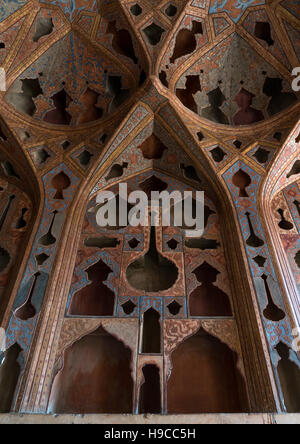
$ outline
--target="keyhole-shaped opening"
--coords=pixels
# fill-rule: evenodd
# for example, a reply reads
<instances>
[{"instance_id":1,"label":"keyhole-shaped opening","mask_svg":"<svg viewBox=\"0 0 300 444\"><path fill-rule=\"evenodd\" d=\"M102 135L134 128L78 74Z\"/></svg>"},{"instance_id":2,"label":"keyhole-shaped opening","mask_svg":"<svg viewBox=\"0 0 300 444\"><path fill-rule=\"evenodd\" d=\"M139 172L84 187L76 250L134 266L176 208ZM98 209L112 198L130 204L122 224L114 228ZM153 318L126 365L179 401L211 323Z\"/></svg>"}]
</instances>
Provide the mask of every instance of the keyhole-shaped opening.
<instances>
[{"instance_id":1,"label":"keyhole-shaped opening","mask_svg":"<svg viewBox=\"0 0 300 444\"><path fill-rule=\"evenodd\" d=\"M36 313L36 309L32 303L32 298L34 294L37 282L37 280L41 273L37 272L33 277L28 294L28 295L24 304L16 310L15 315L20 319L25 321L34 317Z\"/></svg>"},{"instance_id":2,"label":"keyhole-shaped opening","mask_svg":"<svg viewBox=\"0 0 300 444\"><path fill-rule=\"evenodd\" d=\"M44 246L48 246L54 244L56 241L56 237L53 236L52 231L56 215L58 214L58 211L54 210L52 214L53 214L52 220L50 225L49 228L48 232L39 239L39 244Z\"/></svg>"},{"instance_id":3,"label":"keyhole-shaped opening","mask_svg":"<svg viewBox=\"0 0 300 444\"><path fill-rule=\"evenodd\" d=\"M251 183L251 179L249 175L244 171L240 169L237 173L236 172L232 178L232 183L237 187L240 189L239 196L240 197L249 197L247 192L246 189Z\"/></svg>"},{"instance_id":4,"label":"keyhole-shaped opening","mask_svg":"<svg viewBox=\"0 0 300 444\"><path fill-rule=\"evenodd\" d=\"M136 260L129 265L126 272L127 279L131 286L134 288L148 292L156 292L165 290L172 287L176 281L178 276L178 269L174 263L165 257L157 251L156 240L155 227L151 226L151 230L149 248L146 254Z\"/></svg>"},{"instance_id":5,"label":"keyhole-shaped opening","mask_svg":"<svg viewBox=\"0 0 300 444\"><path fill-rule=\"evenodd\" d=\"M148 364L143 367L142 371L144 377L144 381L140 389L139 413L150 413L155 414L161 413L161 397L160 378L160 374L159 369L156 365L152 364Z\"/></svg>"},{"instance_id":6,"label":"keyhole-shaped opening","mask_svg":"<svg viewBox=\"0 0 300 444\"><path fill-rule=\"evenodd\" d=\"M257 236L254 230L252 222L250 217L250 213L248 212L245 213L247 219L249 228L250 234L247 240L246 241L247 245L252 246L250 247L258 248L264 245L264 241Z\"/></svg>"},{"instance_id":7,"label":"keyhole-shaped opening","mask_svg":"<svg viewBox=\"0 0 300 444\"><path fill-rule=\"evenodd\" d=\"M285 318L285 313L275 304L273 300L268 282L268 276L264 274L261 277L264 282L266 292L268 301L268 306L264 309L263 313L265 317L266 318L272 321L277 322Z\"/></svg>"},{"instance_id":8,"label":"keyhole-shaped opening","mask_svg":"<svg viewBox=\"0 0 300 444\"><path fill-rule=\"evenodd\" d=\"M52 186L57 190L54 196L54 199L61 200L65 199L64 198L63 191L67 189L71 184L71 182L68 176L62 171L60 173L55 176L52 180Z\"/></svg>"},{"instance_id":9,"label":"keyhole-shaped opening","mask_svg":"<svg viewBox=\"0 0 300 444\"><path fill-rule=\"evenodd\" d=\"M155 309L151 308L144 313L143 318L143 328L142 349L142 353L154 353L156 354L161 352L161 327L159 319L160 319L160 315Z\"/></svg>"}]
</instances>

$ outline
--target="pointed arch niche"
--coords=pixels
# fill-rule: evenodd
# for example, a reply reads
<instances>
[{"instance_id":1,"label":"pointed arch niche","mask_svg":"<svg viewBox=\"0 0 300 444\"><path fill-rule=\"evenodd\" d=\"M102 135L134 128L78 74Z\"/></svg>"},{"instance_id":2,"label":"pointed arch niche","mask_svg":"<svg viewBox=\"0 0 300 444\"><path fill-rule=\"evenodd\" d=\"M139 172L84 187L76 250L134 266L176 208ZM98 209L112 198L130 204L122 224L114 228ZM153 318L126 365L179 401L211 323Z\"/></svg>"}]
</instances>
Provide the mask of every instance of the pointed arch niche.
<instances>
[{"instance_id":1,"label":"pointed arch niche","mask_svg":"<svg viewBox=\"0 0 300 444\"><path fill-rule=\"evenodd\" d=\"M300 190L299 186L300 174L299 158L300 140L300 123L299 121L282 147L276 161L272 166L267 176L261 189L261 203L265 224L267 228L273 251L276 258L279 273L286 297L288 310L295 327L300 325L300 302L299 293L300 283L297 251L298 253L300 226Z\"/></svg>"},{"instance_id":2,"label":"pointed arch niche","mask_svg":"<svg viewBox=\"0 0 300 444\"><path fill-rule=\"evenodd\" d=\"M227 194L218 179L175 113L168 107L174 123L182 125L177 137L166 120L139 103L108 144L90 179L83 183L71 209L72 217L67 222L58 261L64 267L54 271L58 281L53 278L47 310L51 313L52 304L60 308L51 322L59 323L48 349L48 357L56 350L56 359L42 362L49 370L42 375L37 367L35 377L43 387L40 400L29 399L31 411L40 410L63 413L75 413L81 409L73 394L77 379L88 380L93 371L88 364L89 346L96 355L95 360L102 363L107 349L91 345L100 340L98 336L76 326L82 322L88 326L105 322L102 327L110 333L112 328L132 352L125 366L132 369L132 404L127 403L122 411L127 413L129 404L133 414L147 408L146 389L141 402L139 381L145 380L142 370L155 363L156 371L147 373L147 386L151 384L151 378L161 379L162 413L168 413L169 405L168 400L169 382L173 377L171 368L166 369L162 363L174 345L179 347L190 334L186 322L196 322L199 331L199 321L208 320L221 334L227 321L226 334L235 338L235 348L229 340L219 344L219 340L211 337L195 342L200 363L209 352L212 373L211 396L214 397L220 382L218 373L214 367L220 348L224 349L224 360L231 363L224 367L229 379L235 385L233 389L235 402L230 405L216 395L215 405L206 404L204 397L197 407L195 413L214 411L275 411L275 406L267 360L261 359L264 355L263 338L260 334L234 214ZM205 230L202 238L188 239L184 233L185 226L162 227L160 222L155 228L124 226L100 228L96 217L99 206L96 201L97 191L108 190L118 195L120 182L126 182L129 191L143 190L148 196L151 191L173 190L188 191L205 190ZM94 404L83 407L86 413L111 412L103 400L110 390L114 398L113 384L129 394L129 379L124 382L121 375L112 384L111 375L116 378L121 367L116 366L116 373L102 370L100 363L95 374L101 373L101 384L95 383ZM151 331L151 321L160 329L152 346L147 331ZM176 408L184 413L190 386ZM130 125L139 126L132 134L125 133ZM72 365L75 354L77 362L73 374ZM172 326L167 330L173 334L166 334L166 321ZM161 219L161 211L159 207L157 213ZM141 358L144 365L137 365ZM103 306L110 308L101 312Z\"/></svg>"},{"instance_id":3,"label":"pointed arch niche","mask_svg":"<svg viewBox=\"0 0 300 444\"><path fill-rule=\"evenodd\" d=\"M284 342L280 337L273 345L272 359L275 364L277 382L280 387L281 394L285 411L292 413L300 412L300 355L299 348L300 324L300 193L300 161L299 157L300 145L300 124L299 121L283 146L265 181L261 191L262 208L264 215L264 219L276 261L278 275L284 291L285 298L293 329L290 334L294 341Z\"/></svg>"},{"instance_id":4,"label":"pointed arch niche","mask_svg":"<svg viewBox=\"0 0 300 444\"><path fill-rule=\"evenodd\" d=\"M24 373L28 351L25 342L32 333L32 325L29 320L25 328L22 320L14 318L13 300L23 275L28 257L38 224L41 210L41 188L36 173L33 169L23 151L18 140L8 127L0 115L0 329L0 412L9 412L15 410L16 401L21 379Z\"/></svg>"}]
</instances>

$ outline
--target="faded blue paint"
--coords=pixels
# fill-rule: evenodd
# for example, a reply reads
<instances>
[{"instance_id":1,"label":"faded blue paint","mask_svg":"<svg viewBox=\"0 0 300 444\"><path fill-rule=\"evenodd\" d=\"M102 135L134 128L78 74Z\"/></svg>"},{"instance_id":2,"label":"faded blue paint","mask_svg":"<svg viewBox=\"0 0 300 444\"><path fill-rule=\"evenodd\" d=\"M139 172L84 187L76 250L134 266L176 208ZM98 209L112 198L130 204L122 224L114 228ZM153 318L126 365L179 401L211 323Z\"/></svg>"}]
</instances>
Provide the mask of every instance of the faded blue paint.
<instances>
[{"instance_id":1,"label":"faded blue paint","mask_svg":"<svg viewBox=\"0 0 300 444\"><path fill-rule=\"evenodd\" d=\"M93 0L92 6L91 7L87 7L87 5L85 5L78 7L76 3L77 3L78 0L43 0L43 3L45 3L59 6L62 10L70 19L71 20L73 20L77 14L78 14L82 11L96 11L97 5L97 0Z\"/></svg>"},{"instance_id":2,"label":"faded blue paint","mask_svg":"<svg viewBox=\"0 0 300 444\"><path fill-rule=\"evenodd\" d=\"M223 12L226 12L236 24L240 19L248 7L255 6L264 5L266 0L211 0L209 12L211 14Z\"/></svg>"},{"instance_id":3,"label":"faded blue paint","mask_svg":"<svg viewBox=\"0 0 300 444\"><path fill-rule=\"evenodd\" d=\"M4 20L23 6L27 3L27 0L1 0L0 11L0 22L4 21Z\"/></svg>"}]
</instances>

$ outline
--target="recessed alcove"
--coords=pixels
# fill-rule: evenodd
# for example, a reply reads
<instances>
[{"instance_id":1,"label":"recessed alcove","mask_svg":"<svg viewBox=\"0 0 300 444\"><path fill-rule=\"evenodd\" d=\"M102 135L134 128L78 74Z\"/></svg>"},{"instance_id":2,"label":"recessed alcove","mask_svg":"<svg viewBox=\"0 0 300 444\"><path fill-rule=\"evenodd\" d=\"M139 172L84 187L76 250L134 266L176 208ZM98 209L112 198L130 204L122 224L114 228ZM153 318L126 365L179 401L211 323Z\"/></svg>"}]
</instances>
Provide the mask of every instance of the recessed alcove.
<instances>
[{"instance_id":1,"label":"recessed alcove","mask_svg":"<svg viewBox=\"0 0 300 444\"><path fill-rule=\"evenodd\" d=\"M0 366L0 413L10 412L14 397L16 387L21 370L21 367L18 361L19 356L22 350L18 343L16 343L4 352L4 357L2 362Z\"/></svg>"},{"instance_id":2,"label":"recessed alcove","mask_svg":"<svg viewBox=\"0 0 300 444\"><path fill-rule=\"evenodd\" d=\"M44 121L52 124L61 125L70 125L72 117L70 113L67 110L68 107L73 100L71 96L67 93L64 88L58 92L51 97L54 107L54 108L48 111L45 115L43 119Z\"/></svg>"},{"instance_id":3,"label":"recessed alcove","mask_svg":"<svg viewBox=\"0 0 300 444\"><path fill-rule=\"evenodd\" d=\"M191 316L205 316L209 317L220 316L232 316L232 312L229 299L226 293L219 288L215 283L217 279L217 275L221 273L205 261L192 272L195 274L197 279L200 284L196 288L191 294L189 298L189 307Z\"/></svg>"},{"instance_id":4,"label":"recessed alcove","mask_svg":"<svg viewBox=\"0 0 300 444\"><path fill-rule=\"evenodd\" d=\"M143 30L146 36L148 41L151 46L156 46L161 40L162 35L165 31L162 27L157 24L153 22L145 28Z\"/></svg>"},{"instance_id":5,"label":"recessed alcove","mask_svg":"<svg viewBox=\"0 0 300 444\"><path fill-rule=\"evenodd\" d=\"M49 413L133 413L133 382L131 374L132 351L119 340L110 334L101 326L97 330L83 337L65 350L63 360L64 364L54 379L48 409Z\"/></svg>"},{"instance_id":6,"label":"recessed alcove","mask_svg":"<svg viewBox=\"0 0 300 444\"><path fill-rule=\"evenodd\" d=\"M112 316L114 311L115 295L113 291L103 282L107 280L112 270L108 265L104 263L102 259L98 259L100 260L91 266L85 271L88 279L88 284L74 294L71 300L69 311L69 315L94 316Z\"/></svg>"},{"instance_id":7,"label":"recessed alcove","mask_svg":"<svg viewBox=\"0 0 300 444\"><path fill-rule=\"evenodd\" d=\"M178 58L182 57L191 53L195 50L197 45L196 40L196 34L203 34L203 27L202 23L194 20L192 23L192 29L190 30L185 28L180 30L177 35L174 49L173 54L170 59L170 63L174 63Z\"/></svg>"},{"instance_id":8,"label":"recessed alcove","mask_svg":"<svg viewBox=\"0 0 300 444\"><path fill-rule=\"evenodd\" d=\"M257 38L260 39L264 41L270 46L274 45L274 41L271 36L271 28L270 23L266 22L256 22L255 27L254 33Z\"/></svg>"},{"instance_id":9,"label":"recessed alcove","mask_svg":"<svg viewBox=\"0 0 300 444\"><path fill-rule=\"evenodd\" d=\"M166 290L174 285L178 276L178 269L174 262L170 260L165 256L162 255L157 249L156 240L155 227L151 227L150 240L148 251L130 264L126 271L126 276L128 281L133 288L145 291L146 292L157 292Z\"/></svg>"},{"instance_id":10,"label":"recessed alcove","mask_svg":"<svg viewBox=\"0 0 300 444\"><path fill-rule=\"evenodd\" d=\"M52 33L54 26L52 18L41 17L43 18L38 18L36 22L36 31L33 37L33 41L36 43L37 42L43 37Z\"/></svg>"},{"instance_id":11,"label":"recessed alcove","mask_svg":"<svg viewBox=\"0 0 300 444\"><path fill-rule=\"evenodd\" d=\"M294 413L300 412L300 370L296 363L291 360L291 350L284 342L279 342L275 348L280 358L277 369L280 381L284 395L285 405L287 412Z\"/></svg>"},{"instance_id":12,"label":"recessed alcove","mask_svg":"<svg viewBox=\"0 0 300 444\"><path fill-rule=\"evenodd\" d=\"M167 412L176 414L183 413L221 413L244 412L248 411L248 405L245 384L242 376L237 367L237 354L230 349L227 345L201 328L197 333L180 343L171 355L172 365L172 371L167 383Z\"/></svg>"},{"instance_id":13,"label":"recessed alcove","mask_svg":"<svg viewBox=\"0 0 300 444\"><path fill-rule=\"evenodd\" d=\"M112 42L112 46L117 53L126 57L132 60L134 64L138 64L138 59L135 53L135 49L133 43L132 37L129 31L124 28L118 29L116 22L116 20L111 20L108 24L106 32L108 34L112 34L113 36Z\"/></svg>"},{"instance_id":14,"label":"recessed alcove","mask_svg":"<svg viewBox=\"0 0 300 444\"><path fill-rule=\"evenodd\" d=\"M160 373L159 369L156 365L152 364L146 364L142 369L143 376L144 380L140 388L139 405L139 413L142 414L150 413L155 414L161 413L161 398L160 377Z\"/></svg>"},{"instance_id":15,"label":"recessed alcove","mask_svg":"<svg viewBox=\"0 0 300 444\"><path fill-rule=\"evenodd\" d=\"M142 331L142 345L141 352L148 354L157 354L161 353L161 333L160 314L156 310L151 307L143 314Z\"/></svg>"}]
</instances>

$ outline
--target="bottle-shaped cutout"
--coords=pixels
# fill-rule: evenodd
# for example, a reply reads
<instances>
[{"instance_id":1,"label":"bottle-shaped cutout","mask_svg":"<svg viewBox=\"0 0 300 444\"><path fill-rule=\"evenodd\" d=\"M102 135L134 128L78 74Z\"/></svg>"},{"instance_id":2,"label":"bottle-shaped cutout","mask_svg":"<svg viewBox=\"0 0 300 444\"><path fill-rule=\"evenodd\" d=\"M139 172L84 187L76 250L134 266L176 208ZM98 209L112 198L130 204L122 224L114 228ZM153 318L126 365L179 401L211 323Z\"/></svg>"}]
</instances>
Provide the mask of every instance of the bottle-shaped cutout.
<instances>
[{"instance_id":1,"label":"bottle-shaped cutout","mask_svg":"<svg viewBox=\"0 0 300 444\"><path fill-rule=\"evenodd\" d=\"M246 189L251 183L251 179L249 175L244 171L241 169L236 173L234 174L232 178L232 182L236 187L240 189L239 196L240 197L249 197L247 192Z\"/></svg>"},{"instance_id":2,"label":"bottle-shaped cutout","mask_svg":"<svg viewBox=\"0 0 300 444\"><path fill-rule=\"evenodd\" d=\"M148 292L156 292L165 290L172 287L176 281L178 276L178 268L173 262L165 257L157 250L156 241L156 231L153 225L150 232L150 239L149 248L147 252L129 265L126 272L127 279L131 286L134 288Z\"/></svg>"},{"instance_id":3,"label":"bottle-shaped cutout","mask_svg":"<svg viewBox=\"0 0 300 444\"><path fill-rule=\"evenodd\" d=\"M255 233L250 217L250 213L248 212L245 213L248 222L250 233L250 235L246 241L247 245L256 248L260 247L264 245L264 241L258 237Z\"/></svg>"},{"instance_id":4,"label":"bottle-shaped cutout","mask_svg":"<svg viewBox=\"0 0 300 444\"><path fill-rule=\"evenodd\" d=\"M52 214L53 214L52 220L49 228L48 232L39 239L39 244L44 246L48 246L53 244L56 242L56 238L53 236L52 231L54 224L55 219L57 214L58 214L58 211L54 210Z\"/></svg>"},{"instance_id":5,"label":"bottle-shaped cutout","mask_svg":"<svg viewBox=\"0 0 300 444\"><path fill-rule=\"evenodd\" d=\"M297 200L296 200L293 202L296 207L296 208L298 212L299 218L300 216L300 202Z\"/></svg>"},{"instance_id":6,"label":"bottle-shaped cutout","mask_svg":"<svg viewBox=\"0 0 300 444\"><path fill-rule=\"evenodd\" d=\"M266 319L277 322L285 318L285 313L274 303L269 286L267 280L268 280L268 276L264 274L261 277L264 282L268 303L267 307L264 309L263 314L264 315Z\"/></svg>"},{"instance_id":7,"label":"bottle-shaped cutout","mask_svg":"<svg viewBox=\"0 0 300 444\"><path fill-rule=\"evenodd\" d=\"M63 200L64 198L63 191L67 189L71 184L71 182L68 176L62 171L60 173L55 176L52 180L52 186L57 190L54 196L54 199L59 200Z\"/></svg>"},{"instance_id":8,"label":"bottle-shaped cutout","mask_svg":"<svg viewBox=\"0 0 300 444\"><path fill-rule=\"evenodd\" d=\"M15 195L11 195L9 198L9 199L1 216L0 223L0 232L2 229L4 224L8 213L11 205L16 196Z\"/></svg>"},{"instance_id":9,"label":"bottle-shaped cutout","mask_svg":"<svg viewBox=\"0 0 300 444\"><path fill-rule=\"evenodd\" d=\"M16 317L17 317L22 320L25 321L34 317L36 313L36 309L32 303L32 297L33 297L37 282L38 278L41 274L42 273L38 272L34 274L33 279L30 286L27 297L24 304L18 308L15 312Z\"/></svg>"},{"instance_id":10,"label":"bottle-shaped cutout","mask_svg":"<svg viewBox=\"0 0 300 444\"><path fill-rule=\"evenodd\" d=\"M22 208L21 213L21 215L17 222L16 227L17 229L21 229L25 227L27 224L26 219L25 221L24 216L28 210L27 208Z\"/></svg>"},{"instance_id":11,"label":"bottle-shaped cutout","mask_svg":"<svg viewBox=\"0 0 300 444\"><path fill-rule=\"evenodd\" d=\"M281 218L281 220L278 224L278 226L282 229L286 230L290 230L294 227L292 223L287 220L284 215L284 209L283 211L280 207L277 211L279 214Z\"/></svg>"}]
</instances>

